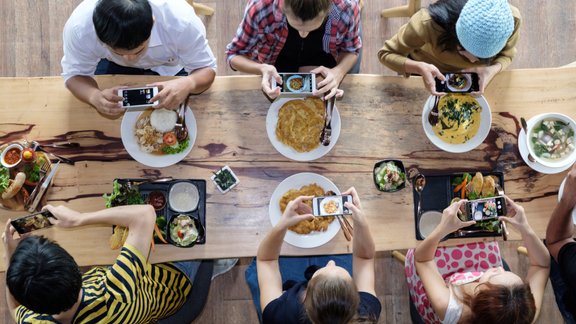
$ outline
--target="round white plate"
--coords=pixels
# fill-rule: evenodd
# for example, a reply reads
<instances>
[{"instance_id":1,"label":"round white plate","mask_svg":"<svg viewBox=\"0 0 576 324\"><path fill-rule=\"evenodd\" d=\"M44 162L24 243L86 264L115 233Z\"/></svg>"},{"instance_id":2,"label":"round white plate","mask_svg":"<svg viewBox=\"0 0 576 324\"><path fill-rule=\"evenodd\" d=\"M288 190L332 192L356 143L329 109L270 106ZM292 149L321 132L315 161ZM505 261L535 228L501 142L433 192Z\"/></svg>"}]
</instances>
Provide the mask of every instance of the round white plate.
<instances>
[{"instance_id":1,"label":"round white plate","mask_svg":"<svg viewBox=\"0 0 576 324\"><path fill-rule=\"evenodd\" d=\"M558 200L559 202L562 196L566 180L566 178L565 177L561 184L559 188L558 196ZM574 224L576 224L576 209L575 207L572 211L572 219Z\"/></svg>"},{"instance_id":2,"label":"round white plate","mask_svg":"<svg viewBox=\"0 0 576 324\"><path fill-rule=\"evenodd\" d=\"M190 107L187 107L185 114L185 119L190 139L190 144L187 149L180 153L176 154L158 155L145 152L140 149L134 130L138 118L143 111L144 110L127 110L123 117L121 125L121 138L125 148L132 158L144 165L152 167L166 167L177 163L185 158L189 154L193 147L197 133L197 127L194 115Z\"/></svg>"},{"instance_id":3,"label":"round white plate","mask_svg":"<svg viewBox=\"0 0 576 324\"><path fill-rule=\"evenodd\" d=\"M532 162L527 159L529 154L526 139L526 134L522 128L518 135L518 148L521 156L524 161L528 166L534 170L544 174L554 174L562 172L570 168L572 164L569 164L563 167L554 168L543 165L537 162ZM534 118L527 121L528 130L534 123Z\"/></svg>"},{"instance_id":4,"label":"round white plate","mask_svg":"<svg viewBox=\"0 0 576 324\"><path fill-rule=\"evenodd\" d=\"M332 191L339 195L341 193L334 183L325 177L314 173L297 173L283 180L276 188L272 194L269 205L269 215L272 225L275 226L279 221L282 215L280 208L279 203L283 195L291 189L299 189L303 186L315 183L321 187L326 191ZM312 248L320 246L330 241L340 230L340 223L335 219L330 224L325 232L313 232L309 234L302 235L288 230L284 238L284 241L294 246L302 248Z\"/></svg>"},{"instance_id":5,"label":"round white plate","mask_svg":"<svg viewBox=\"0 0 576 324\"><path fill-rule=\"evenodd\" d=\"M307 152L298 152L291 147L279 141L276 135L276 128L278 117L278 112L284 103L293 100L302 100L304 99L292 98L279 98L272 103L267 114L266 123L267 134L271 143L277 151L287 158L297 161L310 161L318 159L328 153L335 145L339 137L341 128L341 119L336 105L334 105L331 127L332 127L331 140L329 146L324 146L321 144L314 150ZM319 137L317 141L321 141Z\"/></svg>"},{"instance_id":6,"label":"round white plate","mask_svg":"<svg viewBox=\"0 0 576 324\"><path fill-rule=\"evenodd\" d=\"M468 141L462 144L450 144L443 141L438 137L437 137L428 121L428 116L434 105L434 96L430 96L424 105L422 115L422 124L426 135L433 144L444 151L454 153L461 153L470 151L481 145L490 132L492 119L490 107L483 95L475 98L482 108L481 115L480 113L481 123L475 136Z\"/></svg>"}]
</instances>

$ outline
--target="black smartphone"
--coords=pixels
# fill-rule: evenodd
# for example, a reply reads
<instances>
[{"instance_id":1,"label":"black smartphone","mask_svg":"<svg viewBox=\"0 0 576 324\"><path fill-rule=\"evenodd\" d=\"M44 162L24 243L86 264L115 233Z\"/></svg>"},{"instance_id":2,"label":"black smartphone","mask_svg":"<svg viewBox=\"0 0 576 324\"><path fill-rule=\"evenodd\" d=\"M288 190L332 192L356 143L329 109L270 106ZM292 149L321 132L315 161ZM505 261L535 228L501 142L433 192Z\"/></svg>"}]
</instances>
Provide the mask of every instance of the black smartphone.
<instances>
[{"instance_id":1,"label":"black smartphone","mask_svg":"<svg viewBox=\"0 0 576 324\"><path fill-rule=\"evenodd\" d=\"M160 102L156 101L151 103L150 99L157 95L159 90L158 87L143 87L141 88L124 88L118 90L118 95L123 97L122 108L134 108L156 106Z\"/></svg>"},{"instance_id":2,"label":"black smartphone","mask_svg":"<svg viewBox=\"0 0 576 324\"><path fill-rule=\"evenodd\" d=\"M468 201L466 204L466 214L468 220L473 220L477 221L495 219L500 216L504 216L507 214L505 197L498 196L497 197L485 198L476 200Z\"/></svg>"},{"instance_id":3,"label":"black smartphone","mask_svg":"<svg viewBox=\"0 0 576 324\"><path fill-rule=\"evenodd\" d=\"M31 214L15 219L11 221L12 226L14 227L19 234L24 234L33 231L52 226L52 225L48 219L49 217L56 218L47 210L45 210L40 212Z\"/></svg>"},{"instance_id":4,"label":"black smartphone","mask_svg":"<svg viewBox=\"0 0 576 324\"><path fill-rule=\"evenodd\" d=\"M468 93L472 92L479 91L479 78L477 73L469 72L461 72L459 73L446 73L445 76L446 81L442 81L436 78L436 92L455 93Z\"/></svg>"},{"instance_id":5,"label":"black smartphone","mask_svg":"<svg viewBox=\"0 0 576 324\"><path fill-rule=\"evenodd\" d=\"M346 201L352 203L352 195L344 195L342 196L313 197L312 203L313 215L318 216L331 216L338 215L351 214L351 211L347 207L343 206Z\"/></svg>"},{"instance_id":6,"label":"black smartphone","mask_svg":"<svg viewBox=\"0 0 576 324\"><path fill-rule=\"evenodd\" d=\"M282 84L280 89L281 93L289 93L312 94L316 89L316 75L311 73L279 73L282 79ZM277 86L275 79L272 79L272 90Z\"/></svg>"}]
</instances>

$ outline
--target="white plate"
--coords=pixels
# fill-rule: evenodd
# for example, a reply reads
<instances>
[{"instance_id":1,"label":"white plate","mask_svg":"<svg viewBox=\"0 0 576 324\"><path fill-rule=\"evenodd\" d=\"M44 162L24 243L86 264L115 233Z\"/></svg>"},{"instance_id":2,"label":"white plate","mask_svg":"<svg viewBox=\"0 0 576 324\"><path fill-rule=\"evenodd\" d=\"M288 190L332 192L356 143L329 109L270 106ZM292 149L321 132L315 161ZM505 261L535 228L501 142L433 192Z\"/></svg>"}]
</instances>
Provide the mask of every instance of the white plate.
<instances>
[{"instance_id":1,"label":"white plate","mask_svg":"<svg viewBox=\"0 0 576 324\"><path fill-rule=\"evenodd\" d=\"M339 137L341 128L341 119L336 105L334 105L333 114L331 125L332 129L330 145L324 146L321 144L315 149L311 151L302 153L295 150L291 147L279 141L276 135L276 128L278 117L278 113L283 104L292 100L302 100L304 99L292 98L277 98L271 105L266 117L266 127L268 136L271 143L277 151L287 158L297 161L310 161L318 159L328 153L335 145ZM321 141L319 137L317 141Z\"/></svg>"},{"instance_id":2,"label":"white plate","mask_svg":"<svg viewBox=\"0 0 576 324\"><path fill-rule=\"evenodd\" d=\"M144 152L140 148L134 131L137 119L144 110L130 110L126 111L123 117L121 125L121 136L123 144L125 148L132 158L144 165L152 167L166 167L177 163L185 158L189 154L193 147L197 133L197 127L194 115L190 107L187 107L185 114L186 126L187 126L190 139L190 144L187 149L180 153L176 154L158 155Z\"/></svg>"},{"instance_id":3,"label":"white plate","mask_svg":"<svg viewBox=\"0 0 576 324\"><path fill-rule=\"evenodd\" d=\"M566 178L565 177L561 184L559 188L558 196L558 200L559 202L562 196L566 180ZM572 219L574 224L576 224L576 209L575 207L572 211Z\"/></svg>"},{"instance_id":4,"label":"white plate","mask_svg":"<svg viewBox=\"0 0 576 324\"><path fill-rule=\"evenodd\" d=\"M315 183L324 189L324 191L332 191L339 195L341 193L334 183L325 177L314 173L297 173L283 180L275 189L271 197L269 205L269 215L272 225L275 226L279 221L282 215L280 208L279 203L283 195L291 189L299 189L303 186ZM340 224L335 218L330 224L325 232L314 232L304 235L293 232L289 230L285 234L284 241L294 246L302 248L312 248L320 246L330 241L340 230Z\"/></svg>"},{"instance_id":5,"label":"white plate","mask_svg":"<svg viewBox=\"0 0 576 324\"><path fill-rule=\"evenodd\" d=\"M442 213L438 211L433 210L427 211L423 213L420 217L419 222L418 229L422 237L425 238L432 233L435 228L440 224L442 217Z\"/></svg>"},{"instance_id":6,"label":"white plate","mask_svg":"<svg viewBox=\"0 0 576 324\"><path fill-rule=\"evenodd\" d=\"M571 167L571 164L561 167L556 168L545 166L537 162L532 162L528 160L528 155L529 155L526 138L526 134L522 128L518 135L518 148L521 156L524 161L528 166L534 170L544 174L554 174L562 172L566 170ZM534 123L535 118L532 118L526 122L529 129Z\"/></svg>"},{"instance_id":7,"label":"white plate","mask_svg":"<svg viewBox=\"0 0 576 324\"><path fill-rule=\"evenodd\" d=\"M462 144L450 144L443 141L438 137L437 137L428 121L428 116L434 105L434 96L430 96L424 105L422 115L422 124L426 135L433 144L444 151L454 153L461 153L470 151L481 145L490 132L492 119L491 112L489 105L483 95L475 98L482 108L481 115L480 113L481 122L478 131L474 137Z\"/></svg>"}]
</instances>

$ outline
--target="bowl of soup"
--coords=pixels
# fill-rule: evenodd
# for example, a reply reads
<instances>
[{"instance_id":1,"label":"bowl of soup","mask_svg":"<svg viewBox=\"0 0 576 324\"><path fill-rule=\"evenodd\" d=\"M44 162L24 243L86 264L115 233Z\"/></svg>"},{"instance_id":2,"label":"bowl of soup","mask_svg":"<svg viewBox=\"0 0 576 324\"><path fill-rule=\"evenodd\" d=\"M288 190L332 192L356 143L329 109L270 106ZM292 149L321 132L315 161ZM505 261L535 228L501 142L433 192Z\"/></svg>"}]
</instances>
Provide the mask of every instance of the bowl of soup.
<instances>
[{"instance_id":1,"label":"bowl of soup","mask_svg":"<svg viewBox=\"0 0 576 324\"><path fill-rule=\"evenodd\" d=\"M526 139L529 152L537 162L547 167L556 168L564 167L575 162L576 160L575 140L576 124L570 117L559 113L546 113L534 117L528 122L528 126Z\"/></svg>"}]
</instances>

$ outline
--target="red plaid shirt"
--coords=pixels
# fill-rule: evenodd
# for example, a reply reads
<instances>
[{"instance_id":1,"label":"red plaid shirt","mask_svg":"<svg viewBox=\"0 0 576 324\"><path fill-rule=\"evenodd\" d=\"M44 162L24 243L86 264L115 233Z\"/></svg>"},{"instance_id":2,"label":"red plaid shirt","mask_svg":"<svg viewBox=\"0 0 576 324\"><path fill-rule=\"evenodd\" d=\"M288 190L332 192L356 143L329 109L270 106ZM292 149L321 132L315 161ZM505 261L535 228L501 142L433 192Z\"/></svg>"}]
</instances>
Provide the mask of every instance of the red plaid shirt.
<instances>
[{"instance_id":1,"label":"red plaid shirt","mask_svg":"<svg viewBox=\"0 0 576 324\"><path fill-rule=\"evenodd\" d=\"M243 20L239 26L235 37L227 46L226 51L228 62L236 55L243 55L261 63L274 64L285 43L288 36L288 22L282 10L284 0L250 0L246 9ZM340 52L358 53L362 45L359 35L360 12L357 0L333 0L327 20L325 32L323 39L323 48L326 53L331 53L336 60Z\"/></svg>"}]
</instances>

